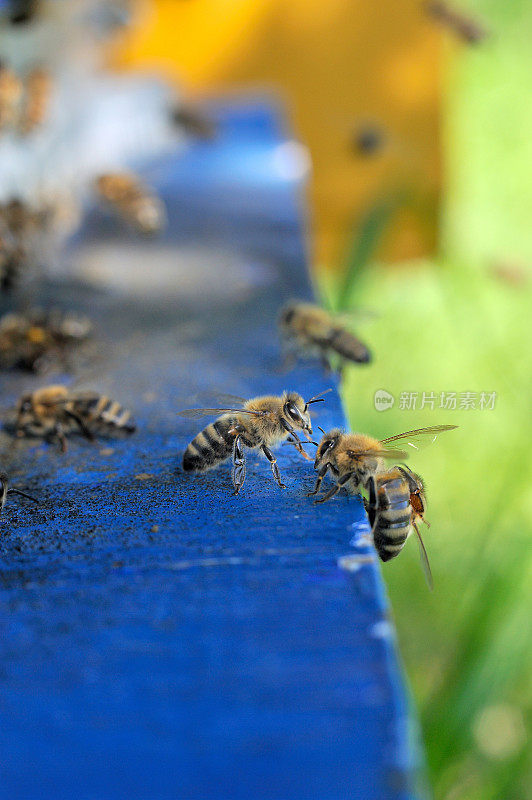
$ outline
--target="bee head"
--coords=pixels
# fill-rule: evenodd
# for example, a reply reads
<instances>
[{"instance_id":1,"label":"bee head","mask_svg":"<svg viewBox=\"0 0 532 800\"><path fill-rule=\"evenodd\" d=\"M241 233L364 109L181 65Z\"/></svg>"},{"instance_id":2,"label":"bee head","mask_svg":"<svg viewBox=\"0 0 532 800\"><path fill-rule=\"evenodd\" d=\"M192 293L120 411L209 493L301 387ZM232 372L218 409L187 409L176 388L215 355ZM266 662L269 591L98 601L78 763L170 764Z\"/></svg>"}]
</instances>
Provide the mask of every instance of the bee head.
<instances>
[{"instance_id":1,"label":"bee head","mask_svg":"<svg viewBox=\"0 0 532 800\"><path fill-rule=\"evenodd\" d=\"M17 411L19 416L24 414L31 413L32 409L32 397L31 393L27 393L29 394L23 395L19 401Z\"/></svg>"},{"instance_id":2,"label":"bee head","mask_svg":"<svg viewBox=\"0 0 532 800\"><path fill-rule=\"evenodd\" d=\"M326 432L321 429L323 436L318 446L314 466L315 469L328 461L342 434L341 430L337 428Z\"/></svg>"},{"instance_id":3,"label":"bee head","mask_svg":"<svg viewBox=\"0 0 532 800\"><path fill-rule=\"evenodd\" d=\"M283 307L280 314L279 319L279 324L283 327L289 327L291 324L296 313L296 303L290 302Z\"/></svg>"},{"instance_id":4,"label":"bee head","mask_svg":"<svg viewBox=\"0 0 532 800\"><path fill-rule=\"evenodd\" d=\"M295 392L286 392L284 396L283 413L290 425L301 429L306 433L312 435L312 429L310 417L307 411L307 405L303 398Z\"/></svg>"}]
</instances>

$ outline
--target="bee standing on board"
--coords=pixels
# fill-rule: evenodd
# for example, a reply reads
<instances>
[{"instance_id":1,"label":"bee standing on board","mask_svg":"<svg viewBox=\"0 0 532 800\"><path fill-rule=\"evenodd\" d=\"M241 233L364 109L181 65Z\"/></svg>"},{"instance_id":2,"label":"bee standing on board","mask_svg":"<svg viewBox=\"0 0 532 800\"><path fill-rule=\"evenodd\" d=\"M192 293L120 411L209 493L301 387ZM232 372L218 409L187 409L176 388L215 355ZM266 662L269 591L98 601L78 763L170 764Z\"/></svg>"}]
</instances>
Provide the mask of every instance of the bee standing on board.
<instances>
[{"instance_id":1,"label":"bee standing on board","mask_svg":"<svg viewBox=\"0 0 532 800\"><path fill-rule=\"evenodd\" d=\"M92 326L88 318L71 313L63 313L57 310L53 310L46 312L39 309L34 309L27 313L9 313L0 317L0 369L23 369L33 371L40 371L56 358L64 362L65 351L84 342L90 335Z\"/></svg>"},{"instance_id":2,"label":"bee standing on board","mask_svg":"<svg viewBox=\"0 0 532 800\"><path fill-rule=\"evenodd\" d=\"M183 469L189 472L203 472L216 467L232 457L232 479L235 495L239 493L244 483L246 471L244 447L261 450L270 463L274 479L281 488L285 488L274 456L270 449L287 440L307 459L297 432L301 430L309 442L312 432L311 421L308 412L309 405L323 401L322 397L314 397L305 402L297 392L284 392L282 396L262 396L246 400L225 395L228 401L243 408L213 408L184 410L179 415L192 418L209 415L220 415L217 420L198 434L187 447L183 459Z\"/></svg>"},{"instance_id":3,"label":"bee standing on board","mask_svg":"<svg viewBox=\"0 0 532 800\"><path fill-rule=\"evenodd\" d=\"M452 31L460 38L469 44L476 44L484 40L488 35L486 30L478 21L463 13L450 7L447 3L440 0L430 0L426 4L426 11L432 18Z\"/></svg>"},{"instance_id":4,"label":"bee standing on board","mask_svg":"<svg viewBox=\"0 0 532 800\"><path fill-rule=\"evenodd\" d=\"M15 431L18 437L37 437L59 442L61 451L65 452L67 448L66 437L76 431L92 441L98 436L112 436L127 435L135 432L136 428L129 411L123 408L116 402L103 395L93 393L79 394L73 393L61 385L52 385L22 396L18 404Z\"/></svg>"},{"instance_id":5,"label":"bee standing on board","mask_svg":"<svg viewBox=\"0 0 532 800\"><path fill-rule=\"evenodd\" d=\"M293 302L288 304L282 309L279 321L281 339L286 353L291 360L298 356L319 358L327 372L331 369L331 360L336 361L341 367L344 362L367 363L372 359L368 349L358 338L348 331L339 319L320 307L309 303Z\"/></svg>"},{"instance_id":6,"label":"bee standing on board","mask_svg":"<svg viewBox=\"0 0 532 800\"><path fill-rule=\"evenodd\" d=\"M13 488L9 488L8 483L8 477L6 473L0 472L0 514L4 507L8 494L16 494L32 501L36 503L38 502L35 498L18 489Z\"/></svg>"},{"instance_id":7,"label":"bee standing on board","mask_svg":"<svg viewBox=\"0 0 532 800\"><path fill-rule=\"evenodd\" d=\"M48 70L42 67L36 67L26 76L25 87L25 94L22 105L18 122L18 128L22 134L29 134L44 123L48 113L52 89L52 79Z\"/></svg>"},{"instance_id":8,"label":"bee standing on board","mask_svg":"<svg viewBox=\"0 0 532 800\"><path fill-rule=\"evenodd\" d=\"M422 478L402 464L368 479L368 498L365 503L375 547L379 556L383 562L393 559L400 553L413 529L418 539L421 561L428 585L432 590L433 584L429 561L417 522L422 521L429 525L424 518L425 504L425 490Z\"/></svg>"},{"instance_id":9,"label":"bee standing on board","mask_svg":"<svg viewBox=\"0 0 532 800\"><path fill-rule=\"evenodd\" d=\"M135 229L141 233L148 235L158 233L163 229L166 223L166 213L162 201L154 194L148 190L134 174L123 172L101 174L96 180L96 189L101 198Z\"/></svg>"}]
</instances>

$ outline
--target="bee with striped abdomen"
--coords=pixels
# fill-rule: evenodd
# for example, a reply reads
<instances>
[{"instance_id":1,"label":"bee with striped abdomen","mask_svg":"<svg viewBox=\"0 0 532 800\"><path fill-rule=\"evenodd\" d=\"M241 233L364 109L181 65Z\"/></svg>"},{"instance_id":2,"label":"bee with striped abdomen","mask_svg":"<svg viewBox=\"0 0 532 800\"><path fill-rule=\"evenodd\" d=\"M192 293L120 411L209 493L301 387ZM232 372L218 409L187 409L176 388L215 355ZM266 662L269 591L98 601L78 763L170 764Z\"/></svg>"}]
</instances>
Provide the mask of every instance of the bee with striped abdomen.
<instances>
[{"instance_id":1,"label":"bee with striped abdomen","mask_svg":"<svg viewBox=\"0 0 532 800\"><path fill-rule=\"evenodd\" d=\"M371 359L371 355L367 347L354 335L348 330L340 317L336 317L324 309L309 303L291 302L282 309L279 320L279 326L282 344L288 359L293 360L298 357L318 358L327 371L331 370L333 361L337 364L339 372L345 362L368 363Z\"/></svg>"},{"instance_id":2,"label":"bee with striped abdomen","mask_svg":"<svg viewBox=\"0 0 532 800\"><path fill-rule=\"evenodd\" d=\"M149 235L159 233L164 227L166 223L166 212L162 201L153 193L145 187L138 177L131 173L123 172L101 174L95 181L96 190L102 199L136 230L143 234Z\"/></svg>"},{"instance_id":3,"label":"bee with striped abdomen","mask_svg":"<svg viewBox=\"0 0 532 800\"><path fill-rule=\"evenodd\" d=\"M84 342L90 335L92 326L88 318L72 313L64 313L56 309L45 311L38 309L33 309L26 313L7 313L0 318L0 369L23 369L33 371L40 371L56 360L64 363L66 352L71 348Z\"/></svg>"},{"instance_id":4,"label":"bee with striped abdomen","mask_svg":"<svg viewBox=\"0 0 532 800\"><path fill-rule=\"evenodd\" d=\"M323 502L331 498L342 488L351 493L357 493L362 489L366 489L370 478L384 471L385 460L401 461L408 457L409 453L435 441L440 433L457 428L455 425L439 425L410 431L380 440L361 433L344 433L339 429L334 429L328 433L324 433L316 454L314 467L319 472L314 490L309 495L317 495L324 477L330 471L335 482L332 488L316 502ZM398 443L409 447L408 451L394 449Z\"/></svg>"},{"instance_id":5,"label":"bee with striped abdomen","mask_svg":"<svg viewBox=\"0 0 532 800\"><path fill-rule=\"evenodd\" d=\"M232 457L232 479L235 495L239 492L244 483L246 471L244 448L260 449L270 463L273 475L279 487L284 488L276 461L271 449L285 441L289 442L307 459L297 432L301 430L307 439L311 442L312 429L308 408L311 404L323 401L322 397L314 397L305 402L297 392L284 392L282 396L261 396L249 400L227 396L228 401L242 408L214 408L185 410L179 415L192 418L209 415L219 415L217 419L197 435L187 447L183 459L183 469L188 472L203 472L216 467Z\"/></svg>"},{"instance_id":6,"label":"bee with striped abdomen","mask_svg":"<svg viewBox=\"0 0 532 800\"><path fill-rule=\"evenodd\" d=\"M10 488L8 482L8 477L6 473L0 472L0 513L1 513L5 505L8 494L16 494L32 501L36 503L38 502L35 498L18 489L14 488Z\"/></svg>"},{"instance_id":7,"label":"bee with striped abdomen","mask_svg":"<svg viewBox=\"0 0 532 800\"><path fill-rule=\"evenodd\" d=\"M103 395L92 393L73 393L61 385L51 385L23 396L18 403L15 430L17 437L37 437L59 442L62 452L67 451L66 437L76 431L91 441L98 436L111 436L128 435L135 432L136 428L129 411L123 408L116 402Z\"/></svg>"},{"instance_id":8,"label":"bee with striped abdomen","mask_svg":"<svg viewBox=\"0 0 532 800\"><path fill-rule=\"evenodd\" d=\"M367 487L368 491L368 498L365 503L375 548L381 560L385 562L398 556L413 529L418 539L421 561L428 585L432 590L433 584L431 570L426 550L418 526L418 520L430 524L424 520L425 505L425 488L422 478L403 464L369 478Z\"/></svg>"}]
</instances>

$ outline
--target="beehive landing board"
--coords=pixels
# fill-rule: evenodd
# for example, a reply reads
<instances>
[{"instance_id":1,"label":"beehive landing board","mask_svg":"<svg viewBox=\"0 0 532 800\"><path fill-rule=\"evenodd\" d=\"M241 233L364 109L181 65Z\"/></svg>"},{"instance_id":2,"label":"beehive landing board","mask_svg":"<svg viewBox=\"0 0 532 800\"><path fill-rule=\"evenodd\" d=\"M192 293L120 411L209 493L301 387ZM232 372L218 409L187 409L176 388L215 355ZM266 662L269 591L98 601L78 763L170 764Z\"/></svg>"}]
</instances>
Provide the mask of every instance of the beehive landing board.
<instances>
[{"instance_id":1,"label":"beehive landing board","mask_svg":"<svg viewBox=\"0 0 532 800\"><path fill-rule=\"evenodd\" d=\"M272 179L267 161L283 139L274 117L260 107L223 115L223 133L215 145L197 145L183 158L170 157L147 173L161 187L169 208L169 233L148 245L102 214L92 213L72 248L71 259L100 289L73 281L49 283L40 299L89 312L95 321L97 354L82 370L78 385L100 389L134 410L140 429L130 440L93 443L73 438L66 456L47 444L13 442L2 433L3 460L15 483L39 497L39 508L11 496L0 522L0 797L60 800L168 799L221 800L405 800L412 797L408 710L378 564L362 534L368 530L360 501L341 497L317 507L304 495L313 485L312 467L287 446L279 449L279 465L288 489L277 488L264 458L249 456L247 481L239 498L231 495L229 465L196 478L181 473L181 455L199 424L175 415L215 390L247 396L293 388L308 397L335 384L311 364L283 375L279 369L279 346L272 330L279 307L289 296L310 297L301 227L301 210L294 182ZM336 388L316 410L316 422L326 427L345 424ZM10 374L2 377L2 406L9 408L21 392L43 381ZM257 172L238 182L233 173L251 152ZM353 556L350 571L337 565L343 556Z\"/></svg>"}]
</instances>

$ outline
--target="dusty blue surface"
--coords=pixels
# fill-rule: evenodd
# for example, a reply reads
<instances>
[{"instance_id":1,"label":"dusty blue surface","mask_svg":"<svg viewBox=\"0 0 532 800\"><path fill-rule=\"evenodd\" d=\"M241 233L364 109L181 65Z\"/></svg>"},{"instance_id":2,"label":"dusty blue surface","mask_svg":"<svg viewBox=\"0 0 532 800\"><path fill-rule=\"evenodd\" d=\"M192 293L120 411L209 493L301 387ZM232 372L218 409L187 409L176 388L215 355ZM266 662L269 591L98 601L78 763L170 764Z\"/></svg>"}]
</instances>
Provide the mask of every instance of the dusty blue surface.
<instances>
[{"instance_id":1,"label":"dusty blue surface","mask_svg":"<svg viewBox=\"0 0 532 800\"><path fill-rule=\"evenodd\" d=\"M175 249L181 270L200 240L211 281L167 294L164 299L90 290L74 284L47 287L48 297L90 311L97 324L98 358L93 362L89 385L107 392L135 411L139 433L125 442L90 443L76 438L65 456L47 444L2 442L5 462L16 484L41 498L38 510L12 496L0 521L0 797L68 800L193 798L199 800L405 800L414 796L408 785L412 762L406 704L378 562L362 535L367 529L361 504L343 497L317 507L304 495L313 485L312 466L286 447L279 450L279 465L288 488L283 492L274 483L266 460L250 456L245 487L238 499L231 495L229 467L198 477L181 474L180 459L198 424L176 416L176 410L190 406L194 394L217 390L247 396L294 387L307 397L333 384L311 365L281 375L278 344L271 331L279 305L290 296L309 296L297 198L291 183L249 174L247 182L233 182L239 156L258 149L266 158L280 138L274 124L259 125L262 111L246 122L229 117L216 154L198 145L184 158L154 168L170 206L170 231L162 243ZM93 213L73 249L73 258L97 236L118 247L136 240L105 217ZM2 378L2 405L8 409L22 390L40 381L12 375ZM317 411L316 421L324 427L344 423L336 390ZM157 270L160 253L156 243L145 269ZM348 571L337 564L346 554L357 558ZM235 160L235 170L223 169L228 156Z\"/></svg>"}]
</instances>

